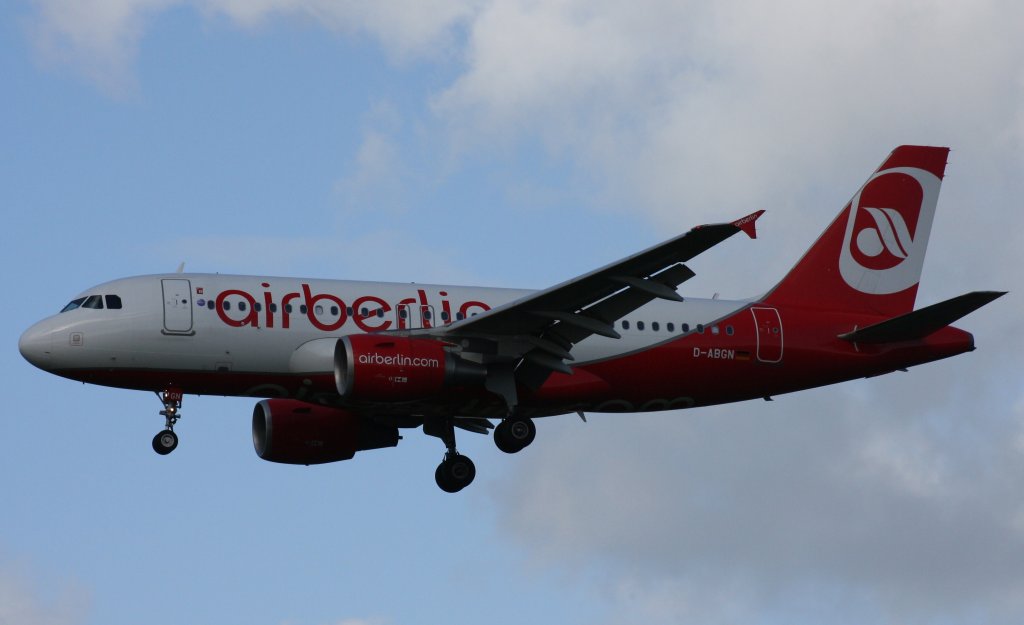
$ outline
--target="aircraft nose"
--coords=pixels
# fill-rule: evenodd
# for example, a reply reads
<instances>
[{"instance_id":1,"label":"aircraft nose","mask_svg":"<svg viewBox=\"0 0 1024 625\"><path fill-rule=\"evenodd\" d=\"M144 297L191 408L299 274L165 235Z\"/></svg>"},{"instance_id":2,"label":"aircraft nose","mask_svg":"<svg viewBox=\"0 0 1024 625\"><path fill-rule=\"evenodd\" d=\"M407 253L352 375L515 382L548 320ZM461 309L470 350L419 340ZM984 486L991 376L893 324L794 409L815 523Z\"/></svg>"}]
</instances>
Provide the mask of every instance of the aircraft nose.
<instances>
[{"instance_id":1,"label":"aircraft nose","mask_svg":"<svg viewBox=\"0 0 1024 625\"><path fill-rule=\"evenodd\" d=\"M41 324L36 324L24 332L19 339L19 351L26 360L38 368L46 370L51 362L52 354L52 334L48 328L41 327Z\"/></svg>"}]
</instances>

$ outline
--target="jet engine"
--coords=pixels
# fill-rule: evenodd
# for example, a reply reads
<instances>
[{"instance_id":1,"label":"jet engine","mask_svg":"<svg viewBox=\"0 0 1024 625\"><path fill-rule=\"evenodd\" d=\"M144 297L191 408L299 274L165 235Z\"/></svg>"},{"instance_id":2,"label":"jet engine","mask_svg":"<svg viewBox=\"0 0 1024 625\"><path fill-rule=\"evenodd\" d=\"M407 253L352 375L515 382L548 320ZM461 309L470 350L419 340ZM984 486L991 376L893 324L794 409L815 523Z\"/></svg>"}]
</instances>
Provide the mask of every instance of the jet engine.
<instances>
[{"instance_id":1,"label":"jet engine","mask_svg":"<svg viewBox=\"0 0 1024 625\"><path fill-rule=\"evenodd\" d=\"M447 344L437 340L367 334L342 337L335 346L334 367L337 390L342 397L348 399L383 402L409 401L431 397L450 387L480 386L484 383L487 372L483 365L468 361L451 352Z\"/></svg>"},{"instance_id":2,"label":"jet engine","mask_svg":"<svg viewBox=\"0 0 1024 625\"><path fill-rule=\"evenodd\" d=\"M310 465L351 459L357 451L396 446L399 440L398 427L384 426L348 411L288 399L269 399L258 402L253 411L252 433L255 451L261 459L281 463Z\"/></svg>"}]
</instances>

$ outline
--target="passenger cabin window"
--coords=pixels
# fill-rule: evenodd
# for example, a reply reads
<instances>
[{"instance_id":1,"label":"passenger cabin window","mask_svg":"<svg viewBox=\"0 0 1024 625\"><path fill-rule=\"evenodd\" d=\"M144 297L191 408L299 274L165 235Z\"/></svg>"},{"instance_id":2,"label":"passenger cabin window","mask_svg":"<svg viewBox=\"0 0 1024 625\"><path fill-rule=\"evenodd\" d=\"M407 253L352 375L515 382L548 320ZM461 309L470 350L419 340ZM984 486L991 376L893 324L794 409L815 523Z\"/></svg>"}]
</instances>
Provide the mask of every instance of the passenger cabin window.
<instances>
[{"instance_id":1,"label":"passenger cabin window","mask_svg":"<svg viewBox=\"0 0 1024 625\"><path fill-rule=\"evenodd\" d=\"M637 321L637 330L642 331L643 331L645 326L643 321Z\"/></svg>"},{"instance_id":2,"label":"passenger cabin window","mask_svg":"<svg viewBox=\"0 0 1024 625\"><path fill-rule=\"evenodd\" d=\"M726 334L730 336L734 335L734 327L731 325L727 325L726 328Z\"/></svg>"},{"instance_id":3,"label":"passenger cabin window","mask_svg":"<svg viewBox=\"0 0 1024 625\"><path fill-rule=\"evenodd\" d=\"M211 299L207 301L207 308L210 310L214 310L215 306L215 301Z\"/></svg>"},{"instance_id":4,"label":"passenger cabin window","mask_svg":"<svg viewBox=\"0 0 1024 625\"><path fill-rule=\"evenodd\" d=\"M681 326L681 330L684 334L685 333L689 332L690 328L688 323L682 323Z\"/></svg>"},{"instance_id":5,"label":"passenger cabin window","mask_svg":"<svg viewBox=\"0 0 1024 625\"><path fill-rule=\"evenodd\" d=\"M630 326L630 322L627 320L623 320L622 323L622 328L625 330L629 330Z\"/></svg>"},{"instance_id":6,"label":"passenger cabin window","mask_svg":"<svg viewBox=\"0 0 1024 625\"><path fill-rule=\"evenodd\" d=\"M667 330L670 334L671 333L675 331L675 327L673 322L669 322L665 325L667 325Z\"/></svg>"},{"instance_id":7,"label":"passenger cabin window","mask_svg":"<svg viewBox=\"0 0 1024 625\"><path fill-rule=\"evenodd\" d=\"M652 322L651 326L653 331L657 332L660 328L659 322Z\"/></svg>"},{"instance_id":8,"label":"passenger cabin window","mask_svg":"<svg viewBox=\"0 0 1024 625\"><path fill-rule=\"evenodd\" d=\"M116 295L105 295L104 297L107 309L122 309L122 301L120 297Z\"/></svg>"}]
</instances>

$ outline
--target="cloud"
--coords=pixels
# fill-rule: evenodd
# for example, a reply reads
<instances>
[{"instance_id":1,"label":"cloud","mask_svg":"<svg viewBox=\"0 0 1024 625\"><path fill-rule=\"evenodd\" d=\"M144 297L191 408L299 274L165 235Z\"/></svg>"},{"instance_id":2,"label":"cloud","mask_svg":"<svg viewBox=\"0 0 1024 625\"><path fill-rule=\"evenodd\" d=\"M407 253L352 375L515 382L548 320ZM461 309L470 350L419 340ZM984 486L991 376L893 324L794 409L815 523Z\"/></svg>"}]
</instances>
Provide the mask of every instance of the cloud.
<instances>
[{"instance_id":1,"label":"cloud","mask_svg":"<svg viewBox=\"0 0 1024 625\"><path fill-rule=\"evenodd\" d=\"M42 625L71 625L87 622L91 601L89 595L77 585L66 581L57 589L50 588L44 593L24 565L7 561L0 563L0 623Z\"/></svg>"},{"instance_id":2,"label":"cloud","mask_svg":"<svg viewBox=\"0 0 1024 625\"><path fill-rule=\"evenodd\" d=\"M977 332L980 351L899 374L761 402L680 413L591 417L587 426L573 419L544 420L536 444L519 456L514 474L497 479L494 504L501 535L517 542L529 559L551 568L601 573L600 591L617 608L609 623L833 621L1017 623L1024 613L1024 397L1020 390L1021 310L1024 215L1017 204L1024 193L1024 44L1019 35L1024 5L1003 0L963 3L668 1L617 2L497 0L475 3L330 3L325 1L91 2L40 0L37 33L44 49L80 51L94 76L126 70L146 24L169 6L186 4L254 30L283 15L311 21L335 32L369 34L397 58L461 59L454 78L421 104L451 153L464 158L534 143L574 169L571 184L592 186L603 207L657 223L673 234L692 225L767 208L758 243L728 244L691 264L703 277L728 278L739 295L765 290L797 258L892 147L903 142L951 145L952 153L921 286L924 304L980 287L1015 291L963 321ZM376 231L351 240L236 236L183 240L170 246L197 268L306 272L386 279L407 275L411 257L421 278L472 282L456 259L401 232ZM372 118L340 192L402 204L384 192L403 169L398 131L385 119Z\"/></svg>"},{"instance_id":3,"label":"cloud","mask_svg":"<svg viewBox=\"0 0 1024 625\"><path fill-rule=\"evenodd\" d=\"M537 444L526 451L513 476L501 479L494 489L500 530L530 548L531 557L545 565L607 571L607 591L623 614L647 614L646 622L764 622L823 617L827 608L880 622L1018 622L1024 605L1024 533L1019 522L1024 500L1017 486L1024 477L1024 457L1019 448L1024 419L1019 402L1009 411L999 381L971 371L967 358L948 365L927 365L907 373L758 402L680 413L619 416L591 415L588 426L566 420L540 423ZM971 386L971 396L961 396L960 385Z\"/></svg>"},{"instance_id":4,"label":"cloud","mask_svg":"<svg viewBox=\"0 0 1024 625\"><path fill-rule=\"evenodd\" d=\"M134 82L132 67L142 35L158 15L176 7L191 7L211 19L223 18L241 28L256 29L283 19L302 20L345 35L368 35L383 46L384 50L397 60L412 58L443 58L452 53L456 26L472 15L474 2L467 0L391 0L387 2L337 2L333 0L34 0L36 11L31 27L32 38L41 55L51 62L68 64L108 91L119 93L131 88Z\"/></svg>"},{"instance_id":5,"label":"cloud","mask_svg":"<svg viewBox=\"0 0 1024 625\"><path fill-rule=\"evenodd\" d=\"M405 165L398 136L401 130L401 117L396 107L388 102L379 102L373 108L364 124L363 139L354 157L351 170L336 184L335 191L347 213L366 212L400 213L405 209L407 199L404 192L415 174Z\"/></svg>"},{"instance_id":6,"label":"cloud","mask_svg":"<svg viewBox=\"0 0 1024 625\"><path fill-rule=\"evenodd\" d=\"M176 4L175 0L39 0L33 3L37 8L37 15L31 26L33 40L42 58L51 63L67 63L101 86L113 92L121 92L132 84L131 67L135 50L144 32L147 21L154 15Z\"/></svg>"},{"instance_id":7,"label":"cloud","mask_svg":"<svg viewBox=\"0 0 1024 625\"><path fill-rule=\"evenodd\" d=\"M711 208L733 212L763 203L765 192L793 196L808 186L800 173L823 175L822 158L848 161L855 155L881 160L880 151L902 142L982 143L988 145L1019 145L1022 138L1020 68L1024 53L1007 13L1024 18L1024 9L1004 1L968 6L933 3L821 3L789 2L753 5L735 0L708 4L652 0L628 5L570 0L546 3L498 0L487 4L470 26L466 71L436 99L435 110L469 141L538 136L608 182L615 202L650 213L665 224L689 224L683 216Z\"/></svg>"}]
</instances>

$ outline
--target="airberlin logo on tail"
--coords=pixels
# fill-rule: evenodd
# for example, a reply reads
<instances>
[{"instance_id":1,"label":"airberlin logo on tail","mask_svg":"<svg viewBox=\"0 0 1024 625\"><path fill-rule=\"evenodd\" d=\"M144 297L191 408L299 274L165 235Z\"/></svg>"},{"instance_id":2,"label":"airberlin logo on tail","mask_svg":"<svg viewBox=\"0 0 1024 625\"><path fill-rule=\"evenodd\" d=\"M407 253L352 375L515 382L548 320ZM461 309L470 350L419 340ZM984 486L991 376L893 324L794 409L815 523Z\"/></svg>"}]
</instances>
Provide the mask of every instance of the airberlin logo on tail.
<instances>
[{"instance_id":1,"label":"airberlin logo on tail","mask_svg":"<svg viewBox=\"0 0 1024 625\"><path fill-rule=\"evenodd\" d=\"M900 292L918 284L924 256L941 182L939 178L919 168L899 167L879 171L871 178L851 201L847 225L839 259L840 273L849 286L864 293L880 295Z\"/></svg>"},{"instance_id":2,"label":"airberlin logo on tail","mask_svg":"<svg viewBox=\"0 0 1024 625\"><path fill-rule=\"evenodd\" d=\"M882 268L890 268L899 264L908 257L913 243L913 238L910 234L909 229L901 214L897 209L889 208L880 208L864 206L862 210L868 214L874 221L874 227L862 227L856 236L856 251L869 259L878 259L887 266Z\"/></svg>"}]
</instances>

